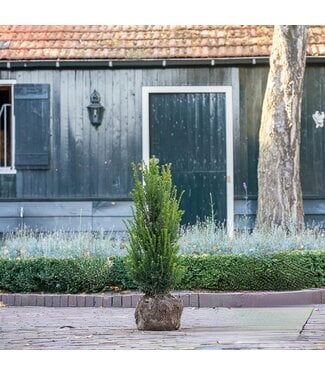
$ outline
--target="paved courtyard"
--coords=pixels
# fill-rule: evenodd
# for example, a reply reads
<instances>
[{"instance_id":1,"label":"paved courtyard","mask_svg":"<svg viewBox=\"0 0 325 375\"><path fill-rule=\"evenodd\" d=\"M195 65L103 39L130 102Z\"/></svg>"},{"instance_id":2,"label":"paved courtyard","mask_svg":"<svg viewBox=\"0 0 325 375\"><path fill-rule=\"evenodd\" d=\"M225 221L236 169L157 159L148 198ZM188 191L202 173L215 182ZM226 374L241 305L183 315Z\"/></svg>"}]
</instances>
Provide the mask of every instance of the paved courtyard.
<instances>
[{"instance_id":1,"label":"paved courtyard","mask_svg":"<svg viewBox=\"0 0 325 375\"><path fill-rule=\"evenodd\" d=\"M0 308L0 349L184 349L207 350L230 349L325 349L325 305L314 306L269 308L185 308L183 312L181 330L172 332L141 332L136 329L133 308L60 308L38 307L6 307Z\"/></svg>"}]
</instances>

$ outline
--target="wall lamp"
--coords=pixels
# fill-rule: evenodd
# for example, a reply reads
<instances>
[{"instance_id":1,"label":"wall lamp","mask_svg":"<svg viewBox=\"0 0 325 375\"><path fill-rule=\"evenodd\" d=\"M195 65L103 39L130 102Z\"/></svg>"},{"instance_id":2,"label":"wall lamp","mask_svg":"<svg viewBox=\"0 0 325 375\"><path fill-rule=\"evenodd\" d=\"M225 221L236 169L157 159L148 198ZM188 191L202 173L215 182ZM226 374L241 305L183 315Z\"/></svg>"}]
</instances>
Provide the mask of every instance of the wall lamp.
<instances>
[{"instance_id":1,"label":"wall lamp","mask_svg":"<svg viewBox=\"0 0 325 375\"><path fill-rule=\"evenodd\" d=\"M91 124L95 126L97 128L102 123L103 115L105 110L104 106L102 106L100 102L101 98L99 93L95 90L94 90L90 97L91 104L87 106L89 117Z\"/></svg>"}]
</instances>

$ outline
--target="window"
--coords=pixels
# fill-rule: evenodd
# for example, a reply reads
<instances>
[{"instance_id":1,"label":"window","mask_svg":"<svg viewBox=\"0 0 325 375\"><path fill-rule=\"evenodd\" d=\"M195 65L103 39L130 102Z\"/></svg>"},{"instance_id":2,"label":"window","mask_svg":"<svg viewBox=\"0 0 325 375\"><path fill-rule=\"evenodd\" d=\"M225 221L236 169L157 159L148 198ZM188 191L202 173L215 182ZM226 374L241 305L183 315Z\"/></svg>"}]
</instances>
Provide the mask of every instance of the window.
<instances>
[{"instance_id":1,"label":"window","mask_svg":"<svg viewBox=\"0 0 325 375\"><path fill-rule=\"evenodd\" d=\"M14 164L15 155L14 144L15 144L14 137L14 127L12 97L13 99L13 86L8 84L3 84L0 80L0 173L15 173Z\"/></svg>"}]
</instances>

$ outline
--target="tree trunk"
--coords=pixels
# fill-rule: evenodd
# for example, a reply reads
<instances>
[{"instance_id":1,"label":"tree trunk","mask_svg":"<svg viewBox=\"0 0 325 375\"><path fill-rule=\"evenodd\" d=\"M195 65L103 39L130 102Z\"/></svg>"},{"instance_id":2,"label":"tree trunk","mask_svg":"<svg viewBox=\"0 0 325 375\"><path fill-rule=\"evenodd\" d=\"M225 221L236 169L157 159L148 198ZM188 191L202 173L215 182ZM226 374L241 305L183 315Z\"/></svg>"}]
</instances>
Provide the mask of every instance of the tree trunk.
<instances>
[{"instance_id":1,"label":"tree trunk","mask_svg":"<svg viewBox=\"0 0 325 375\"><path fill-rule=\"evenodd\" d=\"M270 59L270 70L263 104L261 124L259 136L258 187L258 205L256 226L269 228L273 226L280 226L286 229L294 228L300 231L304 226L304 217L300 176L300 126L302 93L305 65L308 30L306 26L287 26L275 26L274 30L273 43Z\"/></svg>"}]
</instances>

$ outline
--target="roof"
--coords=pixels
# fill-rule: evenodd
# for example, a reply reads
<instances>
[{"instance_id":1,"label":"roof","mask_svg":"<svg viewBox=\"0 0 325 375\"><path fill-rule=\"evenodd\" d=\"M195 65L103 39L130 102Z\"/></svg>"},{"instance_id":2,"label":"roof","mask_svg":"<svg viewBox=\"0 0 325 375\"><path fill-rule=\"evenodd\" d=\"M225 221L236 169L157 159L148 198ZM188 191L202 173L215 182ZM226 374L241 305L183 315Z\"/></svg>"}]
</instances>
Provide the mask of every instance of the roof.
<instances>
[{"instance_id":1,"label":"roof","mask_svg":"<svg viewBox=\"0 0 325 375\"><path fill-rule=\"evenodd\" d=\"M151 26L121 25L111 26L69 25L25 26L19 25L0 25L0 60L29 60L84 59L157 59L180 58L256 57L269 56L273 32L273 26L256 26L252 25L232 26L210 26L206 25L182 26ZM308 55L315 56L325 56L325 26L311 26L309 36Z\"/></svg>"}]
</instances>

